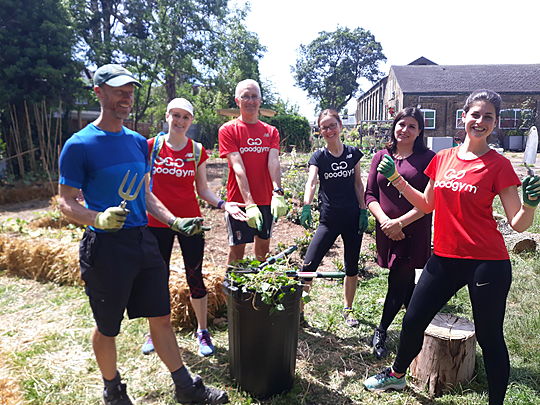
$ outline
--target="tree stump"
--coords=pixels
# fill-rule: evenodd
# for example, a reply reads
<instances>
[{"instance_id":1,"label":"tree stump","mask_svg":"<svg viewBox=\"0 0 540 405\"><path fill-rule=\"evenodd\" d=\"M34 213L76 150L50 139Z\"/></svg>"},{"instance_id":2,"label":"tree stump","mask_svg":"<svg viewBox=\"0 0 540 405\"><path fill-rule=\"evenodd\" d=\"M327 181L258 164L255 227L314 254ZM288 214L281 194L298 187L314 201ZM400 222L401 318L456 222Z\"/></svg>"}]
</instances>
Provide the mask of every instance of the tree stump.
<instances>
[{"instance_id":1,"label":"tree stump","mask_svg":"<svg viewBox=\"0 0 540 405\"><path fill-rule=\"evenodd\" d=\"M534 238L534 235L528 232L521 233L514 233L504 236L506 246L508 250L514 253L518 254L524 252L532 252L536 251L537 243Z\"/></svg>"},{"instance_id":2,"label":"tree stump","mask_svg":"<svg viewBox=\"0 0 540 405\"><path fill-rule=\"evenodd\" d=\"M474 326L469 320L450 314L439 313L434 318L424 333L423 349L411 364L410 370L413 377L419 382L419 386L423 389L427 389L432 396L439 396L445 391L461 383L468 383L473 376L475 367L475 350L476 342Z\"/></svg>"}]
</instances>

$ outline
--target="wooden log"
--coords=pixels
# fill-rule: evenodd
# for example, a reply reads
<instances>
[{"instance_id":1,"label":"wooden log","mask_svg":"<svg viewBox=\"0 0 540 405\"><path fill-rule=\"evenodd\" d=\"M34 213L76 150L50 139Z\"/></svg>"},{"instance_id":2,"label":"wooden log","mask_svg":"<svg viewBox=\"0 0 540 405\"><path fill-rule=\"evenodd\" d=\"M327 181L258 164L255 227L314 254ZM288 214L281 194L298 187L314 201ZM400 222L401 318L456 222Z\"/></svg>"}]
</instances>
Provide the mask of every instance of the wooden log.
<instances>
[{"instance_id":1,"label":"wooden log","mask_svg":"<svg viewBox=\"0 0 540 405\"><path fill-rule=\"evenodd\" d=\"M532 252L536 251L537 245L534 235L528 232L519 233L515 232L515 233L504 235L505 243L508 250L512 252L517 254L525 252Z\"/></svg>"},{"instance_id":2,"label":"wooden log","mask_svg":"<svg viewBox=\"0 0 540 405\"><path fill-rule=\"evenodd\" d=\"M534 252L537 248L539 238L537 234L526 232L519 233L513 230L508 223L507 219L505 216L493 213L493 215L498 224L498 228L504 238L506 247L509 251L517 254L525 252Z\"/></svg>"},{"instance_id":3,"label":"wooden log","mask_svg":"<svg viewBox=\"0 0 540 405\"><path fill-rule=\"evenodd\" d=\"M427 389L432 396L438 396L459 384L468 383L473 376L475 367L475 350L476 342L474 326L469 320L450 314L439 313L434 318L424 333L423 349L411 364L410 371L412 375L417 381L420 388Z\"/></svg>"}]
</instances>

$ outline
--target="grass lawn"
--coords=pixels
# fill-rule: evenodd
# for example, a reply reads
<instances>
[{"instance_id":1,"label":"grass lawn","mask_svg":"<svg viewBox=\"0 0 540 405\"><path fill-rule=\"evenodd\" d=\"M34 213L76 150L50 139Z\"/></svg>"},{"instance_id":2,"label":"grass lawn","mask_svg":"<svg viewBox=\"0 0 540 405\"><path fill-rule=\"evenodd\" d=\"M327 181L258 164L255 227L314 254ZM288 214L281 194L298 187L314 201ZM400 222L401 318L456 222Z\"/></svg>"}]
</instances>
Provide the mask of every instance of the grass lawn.
<instances>
[{"instance_id":1,"label":"grass lawn","mask_svg":"<svg viewBox=\"0 0 540 405\"><path fill-rule=\"evenodd\" d=\"M65 287L10 277L0 274L0 323L1 349L11 375L19 382L23 397L28 404L100 404L101 383L89 340L93 322L84 291L79 287ZM361 323L357 329L343 327L340 316L341 304L341 286L335 281L317 281L312 292L312 301L305 308L311 327L300 331L295 383L291 392L264 402L270 404L474 404L487 403L486 382L481 353L477 349L477 369L473 382L437 399L430 399L427 393L409 388L402 392L392 392L378 395L366 392L362 387L362 380L389 362L376 360L371 354L367 341L373 328L380 318L386 285L387 271L373 265L359 286L355 308ZM507 399L508 404L540 404L540 347L538 338L540 330L540 305L537 295L540 288L540 254L530 254L523 256L512 256L514 279L508 302L505 330L512 366ZM173 404L171 381L167 371L155 355L143 356L139 351L146 329L145 320L125 322L118 342L121 370L128 384L129 391L138 404ZM260 402L236 388L228 373L227 330L213 329L213 334L218 351L214 357L201 358L196 355L196 345L190 331L179 331L177 336L181 346L185 348L184 357L193 372L202 374L207 382L228 391L232 404L254 404ZM467 291L463 288L444 310L471 318L470 307ZM395 353L402 312L390 329L390 349Z\"/></svg>"},{"instance_id":2,"label":"grass lawn","mask_svg":"<svg viewBox=\"0 0 540 405\"><path fill-rule=\"evenodd\" d=\"M342 286L339 281L316 280L305 310L310 327L299 331L295 384L290 392L262 402L239 390L228 374L228 333L225 325L211 329L217 350L216 355L209 358L198 357L196 344L191 330L177 331L177 338L184 351L184 359L193 373L200 373L207 383L227 390L232 404L303 404L307 405L378 404L409 404L472 405L487 404L487 384L481 352L477 345L475 376L471 383L457 388L441 397L433 399L425 392L410 386L403 391L374 394L363 390L362 381L391 363L397 347L403 310L399 313L389 330L390 357L380 362L372 355L368 342L381 316L388 272L371 263L359 284L354 309L361 325L353 329L345 327L341 319L342 299ZM10 276L4 269L0 270L0 405L39 404L48 405L101 404L102 382L89 341L94 322L83 287L60 286L52 283L42 283ZM540 252L511 256L513 267L513 282L508 300L505 327L505 333L511 360L511 371L506 403L511 405L540 404L540 275ZM145 356L139 351L148 327L145 320L124 321L122 332L117 340L119 366L130 395L137 404L174 404L172 381L168 372L156 355ZM299 199L305 183L305 171L301 168L307 156L290 156L291 169L284 173L286 192ZM470 303L466 289L462 289L443 310L472 319ZM540 233L540 217L537 213L535 224L530 228L531 232ZM72 234L68 240L79 239L79 234ZM496 211L503 213L499 203L495 205ZM14 222L20 228L25 224ZM367 162L362 169L368 171Z\"/></svg>"}]
</instances>

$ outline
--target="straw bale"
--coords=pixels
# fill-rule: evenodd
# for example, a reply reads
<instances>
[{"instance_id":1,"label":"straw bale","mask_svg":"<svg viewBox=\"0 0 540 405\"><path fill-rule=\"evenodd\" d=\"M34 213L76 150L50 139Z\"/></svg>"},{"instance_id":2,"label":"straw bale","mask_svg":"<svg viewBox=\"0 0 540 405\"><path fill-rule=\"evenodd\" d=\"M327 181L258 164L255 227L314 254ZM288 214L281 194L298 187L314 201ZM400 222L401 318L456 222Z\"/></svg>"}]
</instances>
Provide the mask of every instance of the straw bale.
<instances>
[{"instance_id":1,"label":"straw bale","mask_svg":"<svg viewBox=\"0 0 540 405\"><path fill-rule=\"evenodd\" d=\"M0 352L0 405L18 405L24 403L23 398L20 387L15 378L10 373L8 368L2 358L4 356Z\"/></svg>"},{"instance_id":2,"label":"straw bale","mask_svg":"<svg viewBox=\"0 0 540 405\"><path fill-rule=\"evenodd\" d=\"M29 223L30 227L35 228L46 228L61 229L66 227L73 222L68 219L59 211L53 211L54 215L47 214L33 220Z\"/></svg>"},{"instance_id":3,"label":"straw bale","mask_svg":"<svg viewBox=\"0 0 540 405\"><path fill-rule=\"evenodd\" d=\"M0 269L6 269L8 273L22 277L36 280L53 282L58 284L77 285L82 284L79 274L78 251L78 245L74 243L63 243L59 240L46 238L36 239L15 235L0 234ZM172 268L170 273L169 282L171 305L171 318L173 326L180 328L191 328L197 325L195 314L190 304L190 294L184 271ZM226 312L226 298L222 290L223 277L225 269L209 264L204 264L203 275L208 295L208 321L211 325L215 319L222 317Z\"/></svg>"},{"instance_id":4,"label":"straw bale","mask_svg":"<svg viewBox=\"0 0 540 405\"><path fill-rule=\"evenodd\" d=\"M171 321L174 327L181 328L194 328L197 324L195 314L190 304L190 294L184 271L175 268L171 268L169 280L169 284L171 307ZM209 264L205 264L203 270L203 275L208 297L208 323L212 324L214 319L222 317L226 312L226 298L222 290L222 286L225 269Z\"/></svg>"},{"instance_id":5,"label":"straw bale","mask_svg":"<svg viewBox=\"0 0 540 405\"><path fill-rule=\"evenodd\" d=\"M78 245L73 243L67 244L59 240L43 238L39 239L26 238L21 236L1 234L0 237L0 268L5 268L8 273L22 277L40 281L50 281L58 284L77 285L82 285L79 275L78 252Z\"/></svg>"},{"instance_id":6,"label":"straw bale","mask_svg":"<svg viewBox=\"0 0 540 405\"><path fill-rule=\"evenodd\" d=\"M56 190L56 184L42 183L44 184L37 184L26 186L2 187L0 189L0 205L21 202L37 199L47 198L54 194L53 190Z\"/></svg>"}]
</instances>

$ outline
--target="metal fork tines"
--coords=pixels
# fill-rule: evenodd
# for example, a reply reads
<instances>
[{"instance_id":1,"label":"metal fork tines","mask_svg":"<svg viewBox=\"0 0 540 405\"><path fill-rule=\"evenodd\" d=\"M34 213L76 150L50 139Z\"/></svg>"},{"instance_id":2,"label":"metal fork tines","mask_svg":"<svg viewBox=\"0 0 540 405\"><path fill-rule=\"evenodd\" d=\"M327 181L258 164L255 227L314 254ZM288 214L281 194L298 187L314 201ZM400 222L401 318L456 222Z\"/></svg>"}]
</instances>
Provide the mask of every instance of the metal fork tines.
<instances>
[{"instance_id":1,"label":"metal fork tines","mask_svg":"<svg viewBox=\"0 0 540 405\"><path fill-rule=\"evenodd\" d=\"M132 201L132 200L136 199L145 180L144 175L139 183L137 187L134 192L133 189L138 175L136 172L126 190L125 187L130 176L130 170L128 170L125 175L118 189L118 195L123 199L119 206L125 209L128 201Z\"/></svg>"}]
</instances>

